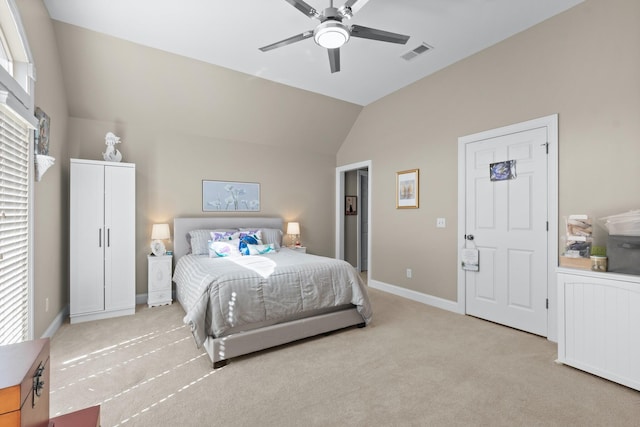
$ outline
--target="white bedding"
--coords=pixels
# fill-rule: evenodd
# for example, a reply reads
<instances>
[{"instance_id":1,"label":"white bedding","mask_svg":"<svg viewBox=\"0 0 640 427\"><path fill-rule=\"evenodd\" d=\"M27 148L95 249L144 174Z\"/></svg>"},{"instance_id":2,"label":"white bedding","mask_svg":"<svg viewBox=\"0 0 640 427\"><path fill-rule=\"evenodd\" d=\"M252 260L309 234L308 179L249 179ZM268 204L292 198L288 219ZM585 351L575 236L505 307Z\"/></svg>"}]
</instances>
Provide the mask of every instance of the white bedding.
<instances>
[{"instance_id":1,"label":"white bedding","mask_svg":"<svg viewBox=\"0 0 640 427\"><path fill-rule=\"evenodd\" d=\"M345 261L302 253L282 247L277 253L255 256L246 256L234 258L210 258L206 256L187 255L179 258L174 275L178 300L186 311L185 323L189 324L197 344L201 346L207 336L218 337L260 325L278 323L328 310L352 305L356 306L365 324L370 321L372 313L365 285L354 268Z\"/></svg>"}]
</instances>

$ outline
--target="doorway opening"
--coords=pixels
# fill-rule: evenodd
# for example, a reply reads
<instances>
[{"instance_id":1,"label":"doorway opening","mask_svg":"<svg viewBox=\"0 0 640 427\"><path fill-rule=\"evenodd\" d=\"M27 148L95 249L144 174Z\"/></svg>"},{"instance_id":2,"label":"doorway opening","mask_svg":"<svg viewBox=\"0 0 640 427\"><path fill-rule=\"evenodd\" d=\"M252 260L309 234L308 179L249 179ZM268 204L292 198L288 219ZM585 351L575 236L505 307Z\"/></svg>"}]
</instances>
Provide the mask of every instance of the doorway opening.
<instances>
[{"instance_id":1,"label":"doorway opening","mask_svg":"<svg viewBox=\"0 0 640 427\"><path fill-rule=\"evenodd\" d=\"M371 193L372 161L364 161L343 166L336 168L336 202L335 257L349 262L358 270L366 283L371 276L370 250L371 244ZM348 196L350 203L355 199L355 213L354 206L350 205L348 211L346 200Z\"/></svg>"}]
</instances>

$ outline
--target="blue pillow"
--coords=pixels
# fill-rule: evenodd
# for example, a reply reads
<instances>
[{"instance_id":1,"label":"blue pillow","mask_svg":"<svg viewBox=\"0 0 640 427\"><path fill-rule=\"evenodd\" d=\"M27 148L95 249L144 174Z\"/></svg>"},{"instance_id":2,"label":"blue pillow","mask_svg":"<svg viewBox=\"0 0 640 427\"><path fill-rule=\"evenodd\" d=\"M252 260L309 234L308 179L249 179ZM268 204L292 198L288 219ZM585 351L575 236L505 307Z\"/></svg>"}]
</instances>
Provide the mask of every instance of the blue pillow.
<instances>
[{"instance_id":1,"label":"blue pillow","mask_svg":"<svg viewBox=\"0 0 640 427\"><path fill-rule=\"evenodd\" d=\"M258 238L257 234L240 233L239 251L240 251L242 255L251 255L248 245L261 245L262 241Z\"/></svg>"}]
</instances>

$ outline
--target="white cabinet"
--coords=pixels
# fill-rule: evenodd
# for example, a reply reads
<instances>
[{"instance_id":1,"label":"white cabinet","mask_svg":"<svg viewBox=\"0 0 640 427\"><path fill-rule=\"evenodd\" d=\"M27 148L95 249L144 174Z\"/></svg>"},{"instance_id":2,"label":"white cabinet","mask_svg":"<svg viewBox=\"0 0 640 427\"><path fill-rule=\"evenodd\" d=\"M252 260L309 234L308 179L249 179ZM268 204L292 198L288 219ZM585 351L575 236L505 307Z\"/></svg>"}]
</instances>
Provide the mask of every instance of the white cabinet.
<instances>
[{"instance_id":1,"label":"white cabinet","mask_svg":"<svg viewBox=\"0 0 640 427\"><path fill-rule=\"evenodd\" d=\"M171 278L172 260L172 255L157 256L153 255L148 255L148 307L163 305L170 305L172 302L172 282Z\"/></svg>"},{"instance_id":2,"label":"white cabinet","mask_svg":"<svg viewBox=\"0 0 640 427\"><path fill-rule=\"evenodd\" d=\"M558 361L635 389L640 391L640 277L631 275L594 272L561 268L558 271Z\"/></svg>"},{"instance_id":3,"label":"white cabinet","mask_svg":"<svg viewBox=\"0 0 640 427\"><path fill-rule=\"evenodd\" d=\"M135 165L133 164L71 159L70 176L70 317L71 323L106 318L135 313Z\"/></svg>"}]
</instances>

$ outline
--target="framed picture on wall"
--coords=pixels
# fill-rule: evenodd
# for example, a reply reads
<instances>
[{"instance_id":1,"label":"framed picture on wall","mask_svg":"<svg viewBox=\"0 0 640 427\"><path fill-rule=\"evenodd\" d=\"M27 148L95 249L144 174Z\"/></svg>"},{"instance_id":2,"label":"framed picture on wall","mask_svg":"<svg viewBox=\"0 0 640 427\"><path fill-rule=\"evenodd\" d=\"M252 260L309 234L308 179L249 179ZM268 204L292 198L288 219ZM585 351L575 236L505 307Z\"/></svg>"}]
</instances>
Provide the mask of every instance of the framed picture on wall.
<instances>
[{"instance_id":1,"label":"framed picture on wall","mask_svg":"<svg viewBox=\"0 0 640 427\"><path fill-rule=\"evenodd\" d=\"M415 208L419 207L419 169L413 169L411 170L397 172L396 177L396 208L400 209Z\"/></svg>"},{"instance_id":2,"label":"framed picture on wall","mask_svg":"<svg viewBox=\"0 0 640 427\"><path fill-rule=\"evenodd\" d=\"M357 215L357 196L345 196L345 215Z\"/></svg>"},{"instance_id":3,"label":"framed picture on wall","mask_svg":"<svg viewBox=\"0 0 640 427\"><path fill-rule=\"evenodd\" d=\"M256 183L202 180L202 208L203 212L249 212L260 211L260 184Z\"/></svg>"}]
</instances>

